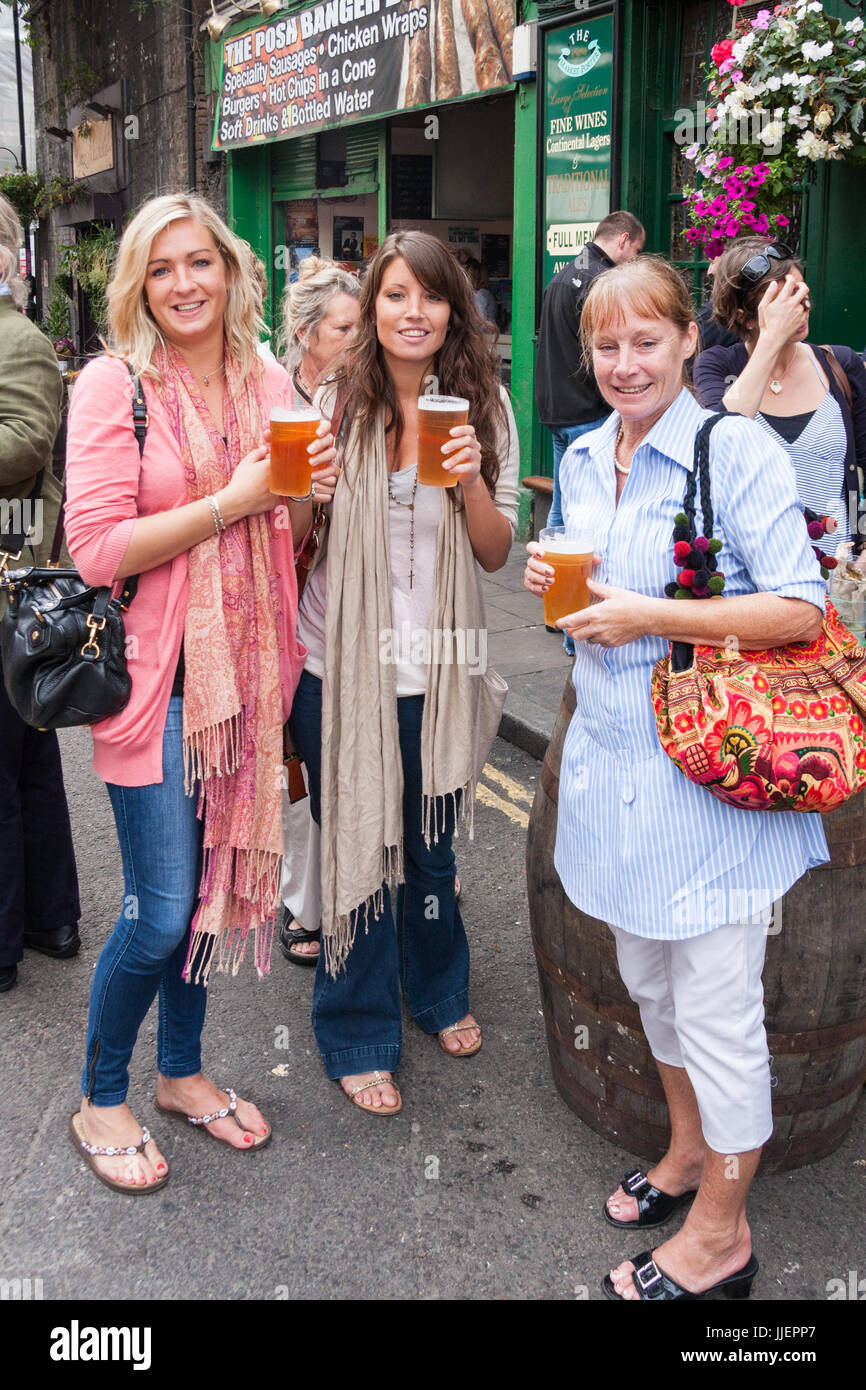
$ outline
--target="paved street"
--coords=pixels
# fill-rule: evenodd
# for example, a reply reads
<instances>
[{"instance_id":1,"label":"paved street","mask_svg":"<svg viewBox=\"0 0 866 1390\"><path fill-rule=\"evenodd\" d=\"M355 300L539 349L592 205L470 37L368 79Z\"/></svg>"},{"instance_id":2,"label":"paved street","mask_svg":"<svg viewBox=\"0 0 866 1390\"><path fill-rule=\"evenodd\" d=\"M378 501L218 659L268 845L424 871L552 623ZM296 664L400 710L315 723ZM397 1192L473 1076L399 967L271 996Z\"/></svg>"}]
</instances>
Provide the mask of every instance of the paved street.
<instances>
[{"instance_id":1,"label":"paved street","mask_svg":"<svg viewBox=\"0 0 866 1390\"><path fill-rule=\"evenodd\" d=\"M17 989L0 999L0 1037L7 1076L0 1133L2 1277L42 1278L46 1300L223 1298L548 1299L602 1298L598 1279L623 1255L645 1249L647 1238L624 1238L601 1220L602 1200L636 1158L592 1134L566 1108L551 1084L530 939L523 869L526 818L540 769L531 756L501 741L494 748L479 797L476 841L458 843L464 912L473 949L472 1006L484 1026L485 1046L477 1059L456 1063L408 1022L399 1080L405 1109L392 1120L364 1117L328 1082L315 1053L309 1025L310 973L290 966L276 953L271 976L260 984L249 967L235 980L215 978L205 1036L206 1065L216 1079L257 1100L273 1124L276 1139L261 1155L244 1156L153 1113L155 1014L146 1022L133 1063L130 1102L140 1119L154 1127L173 1170L166 1192L137 1201L115 1195L97 1183L71 1150L65 1124L77 1101L89 981L122 895L118 857L107 795L89 768L89 735L73 730L62 737L82 885L84 950L74 962L55 962L27 953ZM853 1132L835 1156L810 1169L758 1181L750 1210L761 1271L752 1296L781 1301L825 1299L828 1280L866 1275L862 1214L866 1179L866 1107L862 1106Z\"/></svg>"}]
</instances>

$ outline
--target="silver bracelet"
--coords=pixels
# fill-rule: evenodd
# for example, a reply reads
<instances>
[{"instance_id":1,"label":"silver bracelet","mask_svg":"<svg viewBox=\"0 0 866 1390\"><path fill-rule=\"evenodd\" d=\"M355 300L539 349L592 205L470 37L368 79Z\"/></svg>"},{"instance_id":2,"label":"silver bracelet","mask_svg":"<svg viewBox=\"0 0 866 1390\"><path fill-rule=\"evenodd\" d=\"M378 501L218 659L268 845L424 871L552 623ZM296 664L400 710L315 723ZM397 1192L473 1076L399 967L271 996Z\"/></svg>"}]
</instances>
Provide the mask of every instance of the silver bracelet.
<instances>
[{"instance_id":1,"label":"silver bracelet","mask_svg":"<svg viewBox=\"0 0 866 1390\"><path fill-rule=\"evenodd\" d=\"M215 529L216 535L220 536L225 529L225 524L216 498L212 495L206 495L205 499L210 508Z\"/></svg>"},{"instance_id":2,"label":"silver bracelet","mask_svg":"<svg viewBox=\"0 0 866 1390\"><path fill-rule=\"evenodd\" d=\"M298 502L305 502L314 499L315 495L315 487L313 484L309 493L300 497L292 496L287 494L287 500Z\"/></svg>"}]
</instances>

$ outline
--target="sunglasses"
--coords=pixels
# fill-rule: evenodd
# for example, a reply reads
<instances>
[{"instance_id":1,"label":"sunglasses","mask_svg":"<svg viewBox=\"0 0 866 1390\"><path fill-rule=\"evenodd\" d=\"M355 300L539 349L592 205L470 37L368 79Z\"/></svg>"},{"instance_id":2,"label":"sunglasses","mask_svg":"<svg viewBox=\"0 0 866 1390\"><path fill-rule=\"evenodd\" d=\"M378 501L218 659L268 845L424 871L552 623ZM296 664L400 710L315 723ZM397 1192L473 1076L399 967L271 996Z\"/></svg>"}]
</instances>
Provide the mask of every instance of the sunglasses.
<instances>
[{"instance_id":1,"label":"sunglasses","mask_svg":"<svg viewBox=\"0 0 866 1390\"><path fill-rule=\"evenodd\" d=\"M740 277L749 286L757 284L770 270L772 261L792 260L796 258L796 253L784 243L776 242L767 248L765 252L758 253L747 261L740 270Z\"/></svg>"}]
</instances>

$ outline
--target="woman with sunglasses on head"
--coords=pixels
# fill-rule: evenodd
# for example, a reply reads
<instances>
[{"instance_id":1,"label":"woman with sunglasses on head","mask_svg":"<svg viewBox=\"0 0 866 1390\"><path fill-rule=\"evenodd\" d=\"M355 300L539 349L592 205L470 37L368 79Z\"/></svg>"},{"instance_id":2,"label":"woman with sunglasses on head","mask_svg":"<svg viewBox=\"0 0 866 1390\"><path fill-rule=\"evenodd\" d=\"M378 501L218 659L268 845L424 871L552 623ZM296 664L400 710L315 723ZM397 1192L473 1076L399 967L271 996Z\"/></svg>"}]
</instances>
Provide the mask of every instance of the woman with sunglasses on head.
<instances>
[{"instance_id":1,"label":"woman with sunglasses on head","mask_svg":"<svg viewBox=\"0 0 866 1390\"><path fill-rule=\"evenodd\" d=\"M866 370L857 354L843 345L832 348L835 363L823 347L807 342L811 301L800 262L790 248L755 236L736 240L718 261L712 297L714 317L742 340L733 347L712 347L699 356L694 371L695 388L703 406L751 416L785 449L795 470L800 502L821 516L832 516L838 524L837 540L848 539L857 532L859 508L858 468L866 467Z\"/></svg>"},{"instance_id":2,"label":"woman with sunglasses on head","mask_svg":"<svg viewBox=\"0 0 866 1390\"><path fill-rule=\"evenodd\" d=\"M481 1048L481 1029L469 1009L469 948L456 897L452 838L460 811L471 814L474 783L498 726L505 685L469 647L483 653L487 637L477 567L493 573L506 562L517 520L518 459L514 418L490 355L467 277L438 239L417 231L398 231L384 240L363 283L358 334L346 355L344 371L318 394L323 411L339 425L341 472L332 507L326 548L306 587L299 610L299 634L309 654L293 705L291 728L309 772L312 814L322 827L323 944L314 985L313 1027L327 1073L365 1114L396 1114L402 1103L392 1077L401 1056L401 991L414 1020L452 1057L471 1057ZM443 466L457 486L424 486L418 480L419 398L431 388L469 400L469 423L452 427L442 449Z\"/></svg>"}]
</instances>

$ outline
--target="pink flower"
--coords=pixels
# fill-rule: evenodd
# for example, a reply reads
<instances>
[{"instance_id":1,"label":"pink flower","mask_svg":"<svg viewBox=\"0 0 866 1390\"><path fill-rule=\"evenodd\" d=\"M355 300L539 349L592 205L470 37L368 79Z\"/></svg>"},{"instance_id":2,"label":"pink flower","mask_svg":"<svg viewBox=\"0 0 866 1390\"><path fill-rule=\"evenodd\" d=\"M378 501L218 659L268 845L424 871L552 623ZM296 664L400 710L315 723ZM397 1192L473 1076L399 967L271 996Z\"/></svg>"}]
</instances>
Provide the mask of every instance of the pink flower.
<instances>
[{"instance_id":1,"label":"pink flower","mask_svg":"<svg viewBox=\"0 0 866 1390\"><path fill-rule=\"evenodd\" d=\"M754 202L743 199L740 201L738 210L740 214L748 214L753 213L756 206Z\"/></svg>"},{"instance_id":2,"label":"pink flower","mask_svg":"<svg viewBox=\"0 0 866 1390\"><path fill-rule=\"evenodd\" d=\"M744 227L754 227L755 219L754 215L751 213L747 213L741 217L741 225Z\"/></svg>"},{"instance_id":3,"label":"pink flower","mask_svg":"<svg viewBox=\"0 0 866 1390\"><path fill-rule=\"evenodd\" d=\"M755 230L758 235L767 235L769 231L769 223L766 215L762 213L755 221Z\"/></svg>"},{"instance_id":4,"label":"pink flower","mask_svg":"<svg viewBox=\"0 0 866 1390\"><path fill-rule=\"evenodd\" d=\"M707 244L707 253L708 259L714 259L719 257L725 249L724 241L718 238L715 238Z\"/></svg>"},{"instance_id":5,"label":"pink flower","mask_svg":"<svg viewBox=\"0 0 866 1390\"><path fill-rule=\"evenodd\" d=\"M732 57L719 64L719 70L720 74L725 75L729 74L735 66L736 60Z\"/></svg>"},{"instance_id":6,"label":"pink flower","mask_svg":"<svg viewBox=\"0 0 866 1390\"><path fill-rule=\"evenodd\" d=\"M710 207L710 213L713 217L718 218L726 214L728 210L728 205L725 199L719 197L714 199Z\"/></svg>"},{"instance_id":7,"label":"pink flower","mask_svg":"<svg viewBox=\"0 0 866 1390\"><path fill-rule=\"evenodd\" d=\"M697 228L693 227L686 228L685 237L690 243L694 243L700 239L700 234Z\"/></svg>"},{"instance_id":8,"label":"pink flower","mask_svg":"<svg viewBox=\"0 0 866 1390\"><path fill-rule=\"evenodd\" d=\"M751 179L748 182L748 188L754 189L759 187L766 181L766 174L762 172L759 173L756 165Z\"/></svg>"},{"instance_id":9,"label":"pink flower","mask_svg":"<svg viewBox=\"0 0 866 1390\"><path fill-rule=\"evenodd\" d=\"M776 216L776 222L778 226L782 227L786 227L790 225L790 220L785 216L780 214Z\"/></svg>"},{"instance_id":10,"label":"pink flower","mask_svg":"<svg viewBox=\"0 0 866 1390\"><path fill-rule=\"evenodd\" d=\"M740 222L734 218L727 219L722 228L723 234L729 238L733 238L737 236L740 230Z\"/></svg>"},{"instance_id":11,"label":"pink flower","mask_svg":"<svg viewBox=\"0 0 866 1390\"><path fill-rule=\"evenodd\" d=\"M738 7L747 2L744 0L728 0L729 4L735 7Z\"/></svg>"},{"instance_id":12,"label":"pink flower","mask_svg":"<svg viewBox=\"0 0 866 1390\"><path fill-rule=\"evenodd\" d=\"M710 210L710 205L705 199L697 199L694 205L694 212L696 216L703 217L707 215Z\"/></svg>"},{"instance_id":13,"label":"pink flower","mask_svg":"<svg viewBox=\"0 0 866 1390\"><path fill-rule=\"evenodd\" d=\"M752 20L752 28L755 30L765 30L769 28L771 17L771 12L766 9L760 11L756 17Z\"/></svg>"},{"instance_id":14,"label":"pink flower","mask_svg":"<svg viewBox=\"0 0 866 1390\"><path fill-rule=\"evenodd\" d=\"M734 171L737 176L741 178L751 174L751 168L747 165L739 165Z\"/></svg>"},{"instance_id":15,"label":"pink flower","mask_svg":"<svg viewBox=\"0 0 866 1390\"><path fill-rule=\"evenodd\" d=\"M745 191L745 186L738 180L735 177L731 176L724 181L724 188L726 192L731 199L737 199L741 197Z\"/></svg>"},{"instance_id":16,"label":"pink flower","mask_svg":"<svg viewBox=\"0 0 866 1390\"><path fill-rule=\"evenodd\" d=\"M731 81L734 83L742 82L744 75L743 70L737 69L731 72Z\"/></svg>"},{"instance_id":17,"label":"pink flower","mask_svg":"<svg viewBox=\"0 0 866 1390\"><path fill-rule=\"evenodd\" d=\"M719 159L716 168L721 171L731 167L734 163L734 157L726 155Z\"/></svg>"}]
</instances>

